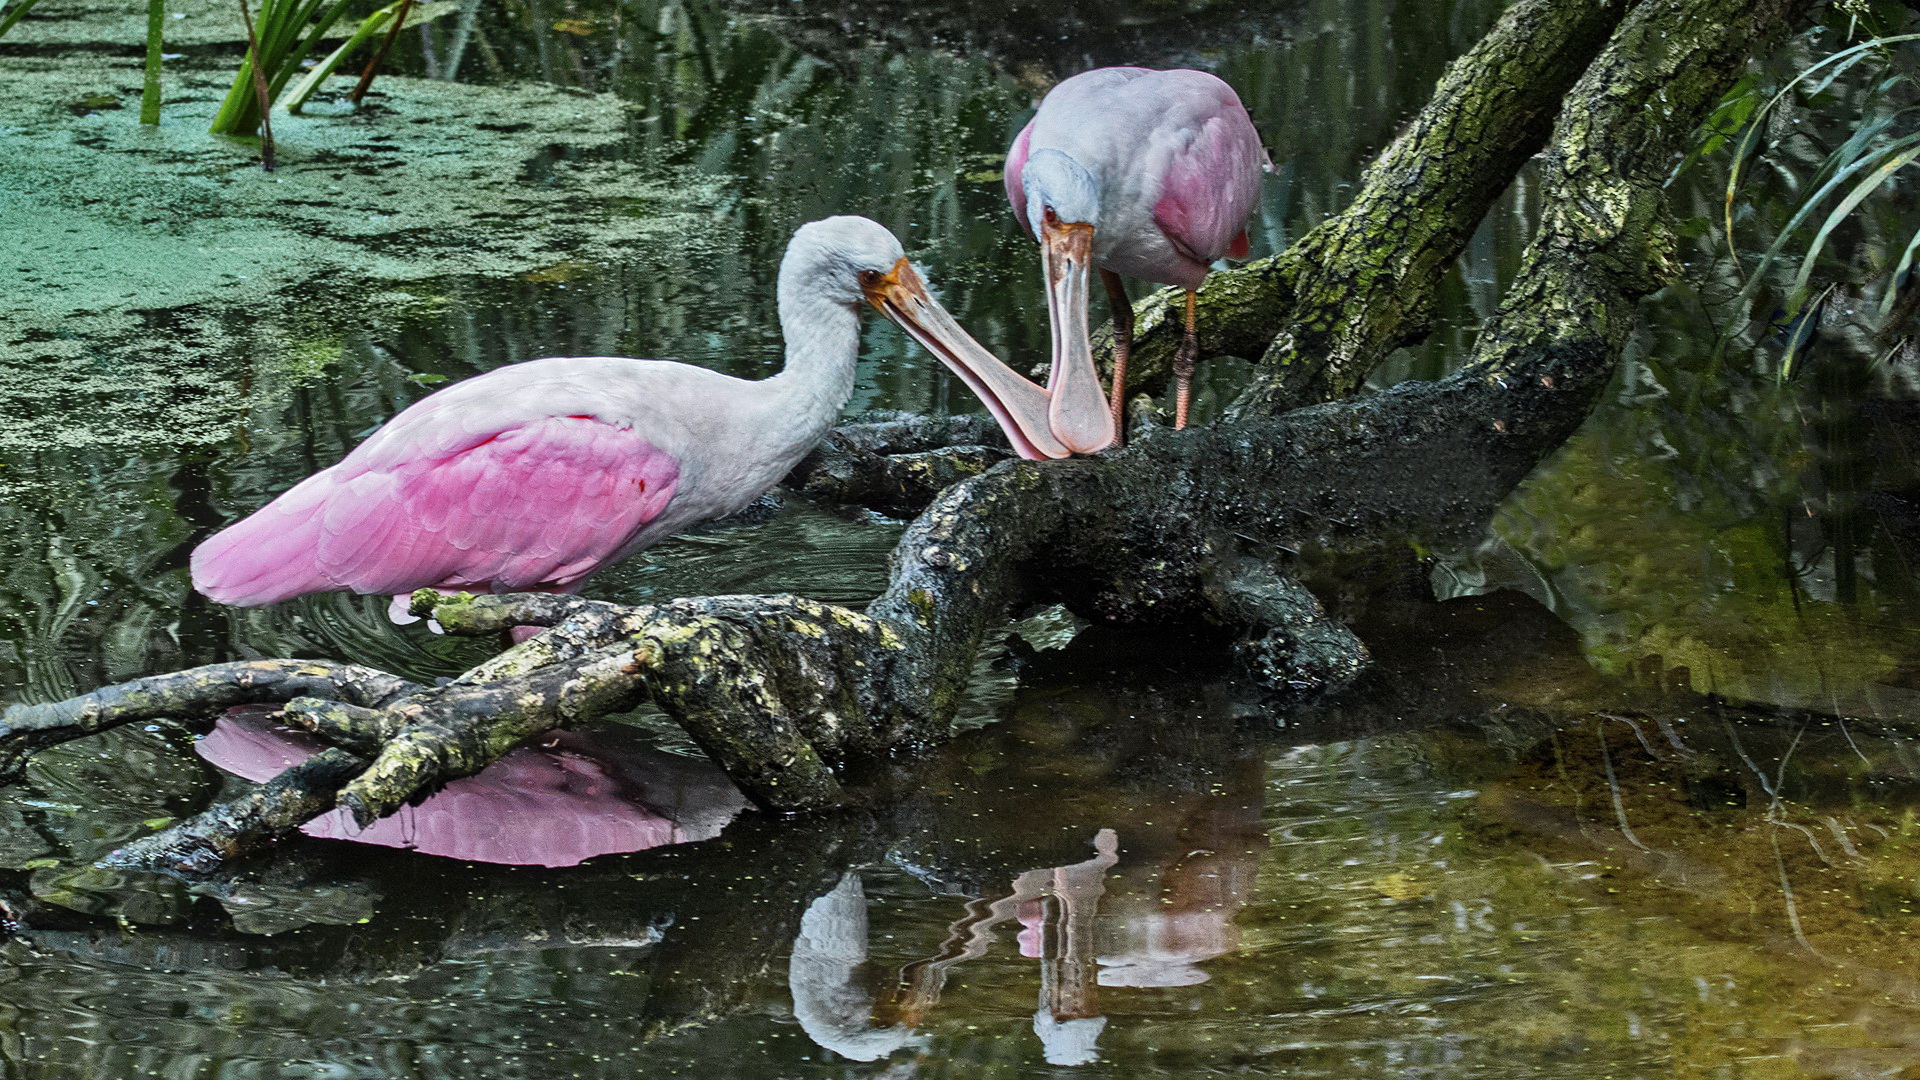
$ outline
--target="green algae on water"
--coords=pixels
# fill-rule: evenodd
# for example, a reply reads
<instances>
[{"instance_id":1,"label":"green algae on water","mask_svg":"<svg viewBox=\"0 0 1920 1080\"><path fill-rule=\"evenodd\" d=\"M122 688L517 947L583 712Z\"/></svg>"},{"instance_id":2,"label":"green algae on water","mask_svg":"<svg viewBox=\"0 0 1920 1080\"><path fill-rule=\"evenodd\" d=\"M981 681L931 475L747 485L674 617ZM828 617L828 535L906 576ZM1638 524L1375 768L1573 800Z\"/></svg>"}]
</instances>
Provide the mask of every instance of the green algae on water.
<instances>
[{"instance_id":1,"label":"green algae on water","mask_svg":"<svg viewBox=\"0 0 1920 1080\"><path fill-rule=\"evenodd\" d=\"M137 102L144 74L138 60L70 56L9 58L0 82L14 108L0 132L0 268L16 283L0 316L0 450L47 446L188 444L225 438L242 405L227 371L235 334L321 341L357 318L366 299L392 285L460 274L507 277L572 260L592 266L640 254L674 268L698 258L706 233L694 211L713 202L712 180L613 156L625 139L629 108L616 98L542 85L483 87L396 77L382 82L377 106L351 116L282 116L274 123L282 167L270 175L255 167L251 141L208 136L204 130L225 85L220 74L180 71L169 78L167 108L159 126L141 126L134 108L72 110L76 97ZM281 353L294 371L316 371L310 347Z\"/></svg>"}]
</instances>

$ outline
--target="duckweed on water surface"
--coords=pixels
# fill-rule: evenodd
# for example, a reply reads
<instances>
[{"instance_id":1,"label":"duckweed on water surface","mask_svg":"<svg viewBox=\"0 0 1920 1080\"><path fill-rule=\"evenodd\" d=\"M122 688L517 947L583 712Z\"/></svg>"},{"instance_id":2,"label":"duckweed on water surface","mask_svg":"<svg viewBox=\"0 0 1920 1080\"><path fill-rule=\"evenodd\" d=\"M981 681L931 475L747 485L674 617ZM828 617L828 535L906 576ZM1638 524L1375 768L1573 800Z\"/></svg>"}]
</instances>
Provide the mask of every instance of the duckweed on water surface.
<instances>
[{"instance_id":1,"label":"duckweed on water surface","mask_svg":"<svg viewBox=\"0 0 1920 1080\"><path fill-rule=\"evenodd\" d=\"M401 78L383 81L380 105L359 115L284 117L274 123L281 168L266 174L253 163L252 141L210 137L204 128L223 87L217 76L170 72L167 109L157 130L137 124L139 65L106 57L12 57L0 70L0 91L14 104L0 134L0 269L19 283L0 315L0 450L33 446L208 441L226 436L237 404L219 389L234 380L226 338L235 333L282 333L295 342L331 320L352 324L354 310L393 285L453 274L510 275L568 260L596 262L635 246L669 262L700 250L705 230L694 208L713 200L710 181L603 153L624 138L627 109L618 99L539 85L483 87ZM143 337L145 327L184 322L199 333ZM287 349L295 364L310 365L311 349Z\"/></svg>"}]
</instances>

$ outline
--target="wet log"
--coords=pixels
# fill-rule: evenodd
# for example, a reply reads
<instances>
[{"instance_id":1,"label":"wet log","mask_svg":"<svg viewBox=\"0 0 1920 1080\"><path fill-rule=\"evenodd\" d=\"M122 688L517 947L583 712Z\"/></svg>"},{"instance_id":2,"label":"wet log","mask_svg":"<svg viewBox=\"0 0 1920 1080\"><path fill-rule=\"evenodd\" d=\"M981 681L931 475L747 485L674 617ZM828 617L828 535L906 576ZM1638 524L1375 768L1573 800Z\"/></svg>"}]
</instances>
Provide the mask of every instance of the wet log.
<instances>
[{"instance_id":1,"label":"wet log","mask_svg":"<svg viewBox=\"0 0 1920 1080\"><path fill-rule=\"evenodd\" d=\"M863 506L888 513L917 513L945 488L1014 456L1003 432L988 417L977 415L938 418L902 413L871 414L861 422L840 426L789 474L784 485L821 502Z\"/></svg>"},{"instance_id":2,"label":"wet log","mask_svg":"<svg viewBox=\"0 0 1920 1080\"><path fill-rule=\"evenodd\" d=\"M840 434L802 470L801 486L898 507L932 496L894 552L890 587L862 613L793 597L702 597L630 609L569 598L418 595L415 609L459 633L538 623L554 628L448 684L381 701L345 701L375 714L300 707L316 731L359 749L367 732L394 733L336 799L364 821L489 762L541 731L653 700L679 721L755 802L776 811L816 810L848 798L842 781L868 763L946 737L983 639L1021 605L1058 601L1087 619L1132 625L1212 623L1239 637L1252 668L1273 686L1311 691L1341 685L1367 664L1365 647L1292 578L1287 553L1306 546L1368 553L1444 541L1477 529L1511 489L1582 422L1610 377L1638 300L1674 271L1660 187L1678 150L1754 52L1785 31L1809 0L1519 0L1476 50L1450 70L1434 99L1371 171L1354 205L1269 264L1223 280L1203 341L1272 343L1229 421L1183 432L1151 428L1123 451L1061 462L1004 461L941 488L984 465L962 425L888 419ZM1541 171L1547 210L1518 278L1463 371L1443 380L1299 408L1294 403L1348 391L1392 348L1424 333L1435 282L1514 169L1538 148L1556 112ZM234 850L283 826L265 807L223 816L211 850ZM20 760L35 747L13 738Z\"/></svg>"}]
</instances>

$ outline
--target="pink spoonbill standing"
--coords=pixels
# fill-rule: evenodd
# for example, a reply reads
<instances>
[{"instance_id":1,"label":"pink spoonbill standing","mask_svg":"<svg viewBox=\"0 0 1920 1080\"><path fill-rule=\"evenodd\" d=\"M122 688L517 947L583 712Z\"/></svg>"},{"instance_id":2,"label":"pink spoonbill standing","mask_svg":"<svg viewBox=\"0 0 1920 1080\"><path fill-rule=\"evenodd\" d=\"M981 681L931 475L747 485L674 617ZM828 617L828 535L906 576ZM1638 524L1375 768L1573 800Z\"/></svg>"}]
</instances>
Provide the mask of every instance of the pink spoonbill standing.
<instances>
[{"instance_id":1,"label":"pink spoonbill standing","mask_svg":"<svg viewBox=\"0 0 1920 1080\"><path fill-rule=\"evenodd\" d=\"M777 288L787 365L770 379L744 380L681 363L613 357L561 357L510 365L448 387L406 408L343 458L199 545L190 557L194 587L217 602L254 607L321 590L394 595L397 619L411 591L423 587L480 591L573 591L595 570L686 528L739 510L777 483L826 433L853 392L861 310L866 303L881 310L962 377L985 401L1024 457L1065 457L1047 428L1047 394L1009 369L971 339L932 298L891 232L866 218L846 216L809 223L795 233L782 260Z\"/></svg>"},{"instance_id":2,"label":"pink spoonbill standing","mask_svg":"<svg viewBox=\"0 0 1920 1080\"><path fill-rule=\"evenodd\" d=\"M1120 420L1133 316L1121 275L1181 287L1186 291L1184 334L1174 365L1177 428L1185 426L1197 348L1195 300L1212 263L1224 256L1247 254L1246 224L1257 206L1263 173L1272 167L1246 110L1231 86L1204 71L1111 67L1084 72L1055 85L1009 149L1004 176L1007 194L1022 225L1042 246L1053 338L1049 409L1052 427L1059 440L1077 453L1100 449L1114 442ZM1091 264L1099 267L1117 328L1111 402L1102 402L1086 323Z\"/></svg>"}]
</instances>

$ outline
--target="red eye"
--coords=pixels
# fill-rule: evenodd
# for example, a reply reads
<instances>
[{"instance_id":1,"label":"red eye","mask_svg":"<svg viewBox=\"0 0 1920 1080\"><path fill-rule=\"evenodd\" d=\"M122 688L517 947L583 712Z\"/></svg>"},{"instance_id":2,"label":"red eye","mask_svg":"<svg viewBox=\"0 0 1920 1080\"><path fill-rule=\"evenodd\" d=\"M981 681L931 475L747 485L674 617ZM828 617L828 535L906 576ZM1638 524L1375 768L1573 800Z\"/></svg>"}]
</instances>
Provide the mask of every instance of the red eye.
<instances>
[{"instance_id":1,"label":"red eye","mask_svg":"<svg viewBox=\"0 0 1920 1080\"><path fill-rule=\"evenodd\" d=\"M1057 215L1053 207L1049 205L1045 207L1043 212L1045 221L1050 224L1057 224L1059 220Z\"/></svg>"},{"instance_id":2,"label":"red eye","mask_svg":"<svg viewBox=\"0 0 1920 1080\"><path fill-rule=\"evenodd\" d=\"M870 289L876 286L881 280L881 274L877 271L869 269L860 271L858 275L858 280L864 288Z\"/></svg>"}]
</instances>

